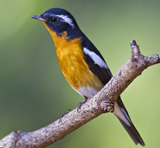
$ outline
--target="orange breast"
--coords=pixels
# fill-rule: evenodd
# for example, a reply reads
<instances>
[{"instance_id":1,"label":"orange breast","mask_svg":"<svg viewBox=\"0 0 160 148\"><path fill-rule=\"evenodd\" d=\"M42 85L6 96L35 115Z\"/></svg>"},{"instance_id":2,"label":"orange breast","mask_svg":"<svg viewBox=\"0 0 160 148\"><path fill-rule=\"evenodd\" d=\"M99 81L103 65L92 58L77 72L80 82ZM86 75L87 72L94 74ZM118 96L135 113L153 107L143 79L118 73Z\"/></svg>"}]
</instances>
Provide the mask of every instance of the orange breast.
<instances>
[{"instance_id":1,"label":"orange breast","mask_svg":"<svg viewBox=\"0 0 160 148\"><path fill-rule=\"evenodd\" d=\"M103 87L103 85L97 76L95 75L90 71L88 66L84 60L84 54L82 49L81 48L81 40L78 38L73 39L68 41L67 38L67 34L65 31L62 36L57 36L56 33L46 26L52 37L54 41L56 49L56 53L60 67L61 67L62 72L64 75L66 79L71 86L78 91L80 91L80 88L91 87L98 91ZM82 94L83 94L83 92L79 92Z\"/></svg>"}]
</instances>

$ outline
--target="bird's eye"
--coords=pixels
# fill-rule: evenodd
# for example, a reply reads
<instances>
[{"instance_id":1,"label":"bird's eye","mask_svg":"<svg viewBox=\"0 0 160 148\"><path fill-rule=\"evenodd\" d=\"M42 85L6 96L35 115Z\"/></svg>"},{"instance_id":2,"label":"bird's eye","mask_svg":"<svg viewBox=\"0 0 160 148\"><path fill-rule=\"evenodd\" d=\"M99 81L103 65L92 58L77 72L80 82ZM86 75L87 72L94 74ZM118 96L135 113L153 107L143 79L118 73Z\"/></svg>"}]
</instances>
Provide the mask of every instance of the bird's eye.
<instances>
[{"instance_id":1,"label":"bird's eye","mask_svg":"<svg viewBox=\"0 0 160 148\"><path fill-rule=\"evenodd\" d=\"M58 19L54 17L53 17L52 16L51 21L54 23L58 21Z\"/></svg>"}]
</instances>

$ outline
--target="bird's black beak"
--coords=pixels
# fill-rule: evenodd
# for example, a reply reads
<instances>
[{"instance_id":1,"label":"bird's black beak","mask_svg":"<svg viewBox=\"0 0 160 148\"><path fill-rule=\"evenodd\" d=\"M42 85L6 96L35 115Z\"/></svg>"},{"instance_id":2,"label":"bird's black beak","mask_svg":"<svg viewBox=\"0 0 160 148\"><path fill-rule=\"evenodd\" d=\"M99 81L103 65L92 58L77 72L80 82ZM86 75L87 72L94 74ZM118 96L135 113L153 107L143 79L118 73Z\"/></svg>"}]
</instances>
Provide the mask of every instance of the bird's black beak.
<instances>
[{"instance_id":1,"label":"bird's black beak","mask_svg":"<svg viewBox=\"0 0 160 148\"><path fill-rule=\"evenodd\" d=\"M46 20L44 19L39 15L37 16L32 16L31 18L39 20L44 22Z\"/></svg>"}]
</instances>

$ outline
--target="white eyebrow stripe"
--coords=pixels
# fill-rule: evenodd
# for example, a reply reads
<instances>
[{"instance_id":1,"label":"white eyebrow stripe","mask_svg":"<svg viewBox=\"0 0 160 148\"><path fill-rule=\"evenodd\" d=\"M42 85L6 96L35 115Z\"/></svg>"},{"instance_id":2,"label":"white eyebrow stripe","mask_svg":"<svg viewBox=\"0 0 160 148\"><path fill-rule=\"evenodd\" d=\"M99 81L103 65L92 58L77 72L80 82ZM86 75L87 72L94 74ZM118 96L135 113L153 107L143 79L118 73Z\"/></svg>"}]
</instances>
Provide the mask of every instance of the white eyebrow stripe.
<instances>
[{"instance_id":1,"label":"white eyebrow stripe","mask_svg":"<svg viewBox=\"0 0 160 148\"><path fill-rule=\"evenodd\" d=\"M64 21L65 22L69 24L70 26L74 27L74 25L71 18L70 18L66 15L54 15L56 16L63 19Z\"/></svg>"},{"instance_id":2,"label":"white eyebrow stripe","mask_svg":"<svg viewBox=\"0 0 160 148\"><path fill-rule=\"evenodd\" d=\"M98 65L102 68L106 68L109 69L107 65L97 54L92 51L88 50L85 46L83 49L85 54L90 56L90 57L94 62L94 63Z\"/></svg>"}]
</instances>

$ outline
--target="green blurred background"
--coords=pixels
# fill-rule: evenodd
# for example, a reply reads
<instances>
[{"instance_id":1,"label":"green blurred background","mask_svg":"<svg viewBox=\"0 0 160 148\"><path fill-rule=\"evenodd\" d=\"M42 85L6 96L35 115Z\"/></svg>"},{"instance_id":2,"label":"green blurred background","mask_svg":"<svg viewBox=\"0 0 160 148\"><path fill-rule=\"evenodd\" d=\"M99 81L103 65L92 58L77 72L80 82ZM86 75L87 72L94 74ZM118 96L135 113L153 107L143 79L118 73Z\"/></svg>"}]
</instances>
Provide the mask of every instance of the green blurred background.
<instances>
[{"instance_id":1,"label":"green blurred background","mask_svg":"<svg viewBox=\"0 0 160 148\"><path fill-rule=\"evenodd\" d=\"M117 71L124 62L130 58L131 52L129 44L131 40L135 39L140 46L141 52L145 55L156 54L160 54L160 49L159 45L160 41L160 0L120 0L47 0L43 1L35 0L0 0L0 71L0 140L12 131L17 129L27 132L35 130L45 126L58 119L60 115L70 109L74 109L82 99L67 83L62 74L57 61L54 45L49 33L41 22L31 19L31 15L38 15L53 7L61 7L71 12L75 17L80 27L101 52L110 67L113 74ZM133 122L143 138L147 148L158 148L160 144L160 90L160 65L155 65L144 71L141 76L136 79L125 91L121 96L129 112ZM122 127L118 120L111 114L105 114L90 122L61 140L48 147L51 148L120 148L134 148L136 146Z\"/></svg>"}]
</instances>

